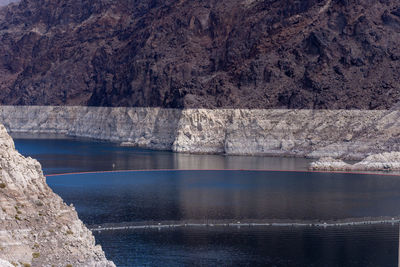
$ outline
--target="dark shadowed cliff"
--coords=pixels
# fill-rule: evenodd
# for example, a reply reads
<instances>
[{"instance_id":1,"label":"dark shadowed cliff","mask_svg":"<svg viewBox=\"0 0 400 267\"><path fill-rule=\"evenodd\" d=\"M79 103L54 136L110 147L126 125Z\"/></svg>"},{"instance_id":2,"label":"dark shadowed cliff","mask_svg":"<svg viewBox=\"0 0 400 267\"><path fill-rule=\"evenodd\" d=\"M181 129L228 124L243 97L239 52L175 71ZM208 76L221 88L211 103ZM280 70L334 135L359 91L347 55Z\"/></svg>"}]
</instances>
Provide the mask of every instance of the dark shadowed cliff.
<instances>
[{"instance_id":1,"label":"dark shadowed cliff","mask_svg":"<svg viewBox=\"0 0 400 267\"><path fill-rule=\"evenodd\" d=\"M200 1L170 0L24 0L0 10L0 102L4 104L35 105L155 106L174 107L301 108L344 108L381 109L390 107L400 99L400 1L377 0L264 0L204 0Z\"/></svg>"}]
</instances>

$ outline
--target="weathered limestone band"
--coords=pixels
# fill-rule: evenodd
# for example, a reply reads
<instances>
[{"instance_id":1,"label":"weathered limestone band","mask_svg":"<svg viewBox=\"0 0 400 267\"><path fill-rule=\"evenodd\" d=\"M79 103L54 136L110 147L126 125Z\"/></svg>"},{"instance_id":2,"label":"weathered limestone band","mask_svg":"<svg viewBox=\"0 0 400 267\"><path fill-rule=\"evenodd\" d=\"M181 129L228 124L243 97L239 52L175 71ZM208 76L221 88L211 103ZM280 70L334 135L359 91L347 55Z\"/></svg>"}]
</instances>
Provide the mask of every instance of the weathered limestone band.
<instances>
[{"instance_id":1,"label":"weathered limestone band","mask_svg":"<svg viewBox=\"0 0 400 267\"><path fill-rule=\"evenodd\" d=\"M61 107L47 106L0 106L0 123L4 124L9 132L53 133L115 141L152 149L171 150L178 152L199 153L220 153L244 155L270 155L303 156L315 158L327 156L349 159L361 159L371 154L394 151L400 151L400 111L394 110L290 110L282 109L260 110L232 109L194 109L126 108L66 106Z\"/></svg>"}]
</instances>

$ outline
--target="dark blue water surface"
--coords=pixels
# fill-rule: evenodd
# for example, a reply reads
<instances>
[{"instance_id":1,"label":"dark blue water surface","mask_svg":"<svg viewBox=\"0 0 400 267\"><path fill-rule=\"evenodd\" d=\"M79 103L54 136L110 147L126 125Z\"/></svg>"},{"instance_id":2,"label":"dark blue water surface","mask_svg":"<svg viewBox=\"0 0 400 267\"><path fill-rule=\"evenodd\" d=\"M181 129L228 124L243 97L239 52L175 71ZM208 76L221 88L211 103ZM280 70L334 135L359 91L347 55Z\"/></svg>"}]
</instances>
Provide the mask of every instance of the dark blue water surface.
<instances>
[{"instance_id":1,"label":"dark blue water surface","mask_svg":"<svg viewBox=\"0 0 400 267\"><path fill-rule=\"evenodd\" d=\"M293 172L249 171L176 171L156 171L101 173L53 176L46 178L49 186L68 203L73 203L80 217L89 227L131 225L162 225L183 222L207 223L209 226L116 230L94 231L97 242L101 244L107 256L119 266L352 266L397 266L399 243L398 224L388 224L332 227L292 226L285 227L267 226L211 226L209 222L266 221L275 220L297 222L308 221L363 220L363 217L400 216L400 178L395 176ZM308 161L300 159L190 155L120 147L116 144L75 139L36 139L16 138L16 147L21 153L38 158L47 174L67 172L134 169L294 169L305 170Z\"/></svg>"},{"instance_id":2,"label":"dark blue water surface","mask_svg":"<svg viewBox=\"0 0 400 267\"><path fill-rule=\"evenodd\" d=\"M400 214L400 177L356 174L341 174L294 172L234 171L180 171L156 171L79 174L48 177L47 181L51 188L68 203L74 203L81 218L86 224L96 224L147 221L184 221L233 220L255 219L326 220L387 216L396 216Z\"/></svg>"},{"instance_id":3,"label":"dark blue water surface","mask_svg":"<svg viewBox=\"0 0 400 267\"><path fill-rule=\"evenodd\" d=\"M399 245L398 234L398 226L382 225L378 227L367 226L318 229L314 228L263 227L241 228L222 227L165 229L158 230L106 231L96 234L97 241L101 243L109 258L113 259L118 266L339 266L351 266L375 267L396 266L397 260L397 250Z\"/></svg>"},{"instance_id":4,"label":"dark blue water surface","mask_svg":"<svg viewBox=\"0 0 400 267\"><path fill-rule=\"evenodd\" d=\"M46 138L46 136L35 136L35 139L25 135L21 136L13 136L15 141L16 147L22 155L31 156L39 160L42 163L45 174L87 171L151 169L259 169L294 170L306 170L310 160L306 159L296 158L260 157L233 156L211 155L193 155L189 154L175 153L168 151L157 151L128 147L122 147L115 143L103 142L90 140L71 138Z\"/></svg>"}]
</instances>

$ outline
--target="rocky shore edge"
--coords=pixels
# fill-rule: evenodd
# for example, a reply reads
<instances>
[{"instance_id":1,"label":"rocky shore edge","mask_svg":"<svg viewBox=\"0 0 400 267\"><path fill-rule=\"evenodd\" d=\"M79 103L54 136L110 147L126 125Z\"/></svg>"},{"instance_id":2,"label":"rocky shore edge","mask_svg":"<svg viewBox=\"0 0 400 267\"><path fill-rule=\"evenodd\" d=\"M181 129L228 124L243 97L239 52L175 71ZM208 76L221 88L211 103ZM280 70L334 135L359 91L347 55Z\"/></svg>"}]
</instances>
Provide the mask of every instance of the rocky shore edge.
<instances>
[{"instance_id":1,"label":"rocky shore edge","mask_svg":"<svg viewBox=\"0 0 400 267\"><path fill-rule=\"evenodd\" d=\"M315 159L328 157L344 160L362 160L371 155L391 152L400 151L400 110L317 110L295 109L169 109L162 108L59 106L0 106L0 120L10 133L55 134L96 139L117 142L124 146L135 146L150 149L189 153L239 155L306 157ZM350 169L348 165L329 159L323 159L315 168ZM359 169L365 165L359 164L352 167ZM388 169L382 162L383 170ZM391 165L391 169L398 168Z\"/></svg>"},{"instance_id":2,"label":"rocky shore edge","mask_svg":"<svg viewBox=\"0 0 400 267\"><path fill-rule=\"evenodd\" d=\"M53 192L47 184L39 162L29 157L25 158L16 151L12 138L8 135L4 126L0 124L0 257L0 266L74 266L97 267L115 267L114 263L107 260L101 246L95 244L95 240L92 233L79 218L73 206L67 206L60 197Z\"/></svg>"},{"instance_id":3,"label":"rocky shore edge","mask_svg":"<svg viewBox=\"0 0 400 267\"><path fill-rule=\"evenodd\" d=\"M309 167L310 170L333 171L400 171L400 152L383 152L385 153L374 154L366 157L366 158L359 162L352 164L344 162L343 160L330 157L323 157L316 161L311 163Z\"/></svg>"}]
</instances>

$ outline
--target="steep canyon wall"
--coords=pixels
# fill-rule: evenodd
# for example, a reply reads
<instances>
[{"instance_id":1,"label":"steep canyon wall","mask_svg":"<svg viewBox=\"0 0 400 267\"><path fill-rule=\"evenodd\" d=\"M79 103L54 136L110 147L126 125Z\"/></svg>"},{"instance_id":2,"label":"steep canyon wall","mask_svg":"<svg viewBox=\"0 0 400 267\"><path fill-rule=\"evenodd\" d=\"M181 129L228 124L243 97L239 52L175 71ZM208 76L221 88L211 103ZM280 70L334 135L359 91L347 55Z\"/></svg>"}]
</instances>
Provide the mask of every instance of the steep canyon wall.
<instances>
[{"instance_id":1,"label":"steep canyon wall","mask_svg":"<svg viewBox=\"0 0 400 267\"><path fill-rule=\"evenodd\" d=\"M324 156L330 156L351 159L361 159L370 154L400 150L400 112L395 110L297 110L275 109L266 110L256 109L184 109L140 108L81 107L22 106L0 106L0 120L10 132L47 133L65 134L71 136L86 137L119 142L128 142L132 145L153 149L192 153L220 153L244 155L269 155L302 156L317 158Z\"/></svg>"}]
</instances>

